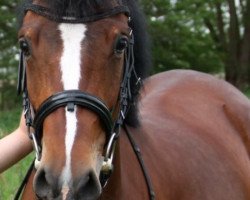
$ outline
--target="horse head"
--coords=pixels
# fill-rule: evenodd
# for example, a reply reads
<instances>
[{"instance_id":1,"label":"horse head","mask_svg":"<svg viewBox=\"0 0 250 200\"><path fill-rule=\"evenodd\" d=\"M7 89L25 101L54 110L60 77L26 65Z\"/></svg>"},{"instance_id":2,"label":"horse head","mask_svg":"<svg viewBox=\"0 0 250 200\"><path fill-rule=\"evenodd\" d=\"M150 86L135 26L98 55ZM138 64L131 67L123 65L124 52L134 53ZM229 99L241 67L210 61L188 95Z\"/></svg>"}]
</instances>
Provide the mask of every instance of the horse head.
<instances>
[{"instance_id":1,"label":"horse head","mask_svg":"<svg viewBox=\"0 0 250 200\"><path fill-rule=\"evenodd\" d=\"M114 144L119 134L119 129L127 114L136 119L135 115L137 94L140 87L140 77L144 78L145 70L135 69L133 48L134 42L133 31L130 25L130 15L129 8L120 1L115 0L109 1L91 1L27 0L22 5L23 14L18 35L21 50L20 57L18 89L19 93L23 93L24 107L24 112L30 136L33 141L36 152L37 170L34 182L34 189L38 198L45 199L53 199L61 197L69 199L94 199L98 198L110 174L113 155ZM128 113L129 107L132 107L132 112Z\"/></svg>"}]
</instances>

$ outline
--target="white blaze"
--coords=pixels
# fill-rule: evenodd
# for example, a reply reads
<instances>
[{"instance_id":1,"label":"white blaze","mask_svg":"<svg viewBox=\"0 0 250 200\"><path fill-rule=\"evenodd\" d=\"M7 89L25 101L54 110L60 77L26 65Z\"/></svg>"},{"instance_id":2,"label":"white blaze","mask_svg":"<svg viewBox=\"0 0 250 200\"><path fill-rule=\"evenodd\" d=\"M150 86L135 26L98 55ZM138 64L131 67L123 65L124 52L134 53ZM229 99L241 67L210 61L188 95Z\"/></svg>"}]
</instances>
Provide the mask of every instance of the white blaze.
<instances>
[{"instance_id":1,"label":"white blaze","mask_svg":"<svg viewBox=\"0 0 250 200\"><path fill-rule=\"evenodd\" d=\"M59 25L59 29L61 33L61 37L63 44L63 50L61 59L60 64L62 76L61 80L63 84L64 90L70 90L79 89L79 83L81 76L81 49L82 51L81 44L85 37L86 26L82 24L66 24L64 23ZM66 123L66 131L65 142L66 150L65 148L66 160L65 165L62 172L61 177L62 182L63 180L63 187L66 188L69 186L70 181L72 177L71 166L71 153L75 138L77 129L76 108L74 112L70 112L65 109Z\"/></svg>"}]
</instances>

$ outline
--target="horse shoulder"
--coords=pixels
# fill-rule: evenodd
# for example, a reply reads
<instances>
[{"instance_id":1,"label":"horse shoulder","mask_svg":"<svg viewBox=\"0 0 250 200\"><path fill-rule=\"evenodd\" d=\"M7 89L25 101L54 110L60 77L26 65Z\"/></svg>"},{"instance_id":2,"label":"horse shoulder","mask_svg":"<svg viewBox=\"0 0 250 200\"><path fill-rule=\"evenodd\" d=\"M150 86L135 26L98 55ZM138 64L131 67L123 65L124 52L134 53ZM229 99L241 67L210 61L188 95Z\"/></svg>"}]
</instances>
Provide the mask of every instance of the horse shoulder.
<instances>
[{"instance_id":1,"label":"horse shoulder","mask_svg":"<svg viewBox=\"0 0 250 200\"><path fill-rule=\"evenodd\" d=\"M161 199L174 199L178 196L182 199L224 199L246 199L250 198L248 192L250 188L249 141L249 113L250 105L247 98L231 85L223 81L202 73L186 70L176 70L168 72L162 73L149 78L145 83L139 106L141 118L141 128L133 130L135 138L141 147L145 160L147 164L157 192Z\"/></svg>"}]
</instances>

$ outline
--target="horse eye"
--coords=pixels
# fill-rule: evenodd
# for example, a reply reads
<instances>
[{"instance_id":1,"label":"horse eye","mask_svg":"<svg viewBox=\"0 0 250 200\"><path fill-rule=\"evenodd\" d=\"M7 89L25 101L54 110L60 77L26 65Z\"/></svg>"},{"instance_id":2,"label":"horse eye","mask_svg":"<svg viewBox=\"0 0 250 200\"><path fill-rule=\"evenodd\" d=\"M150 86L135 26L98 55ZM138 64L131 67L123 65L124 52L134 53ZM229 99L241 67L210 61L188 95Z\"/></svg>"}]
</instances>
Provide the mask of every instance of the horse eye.
<instances>
[{"instance_id":1,"label":"horse eye","mask_svg":"<svg viewBox=\"0 0 250 200\"><path fill-rule=\"evenodd\" d=\"M30 47L28 41L24 39L20 39L19 41L19 45L21 50L24 54L25 56L29 56L30 54Z\"/></svg>"},{"instance_id":2,"label":"horse eye","mask_svg":"<svg viewBox=\"0 0 250 200\"><path fill-rule=\"evenodd\" d=\"M118 36L118 37L115 44L115 53L118 54L122 54L124 51L128 46L128 38L126 36L122 35L123 36Z\"/></svg>"}]
</instances>

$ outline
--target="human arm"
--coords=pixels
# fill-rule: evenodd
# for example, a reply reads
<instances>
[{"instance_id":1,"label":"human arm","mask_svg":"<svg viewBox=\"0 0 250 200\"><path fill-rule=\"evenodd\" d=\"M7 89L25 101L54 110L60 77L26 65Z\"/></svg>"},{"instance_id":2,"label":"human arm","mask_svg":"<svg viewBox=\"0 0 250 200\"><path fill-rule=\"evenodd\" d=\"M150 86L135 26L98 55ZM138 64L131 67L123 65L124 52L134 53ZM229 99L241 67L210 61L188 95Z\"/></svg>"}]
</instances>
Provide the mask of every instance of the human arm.
<instances>
[{"instance_id":1,"label":"human arm","mask_svg":"<svg viewBox=\"0 0 250 200\"><path fill-rule=\"evenodd\" d=\"M0 173L7 169L16 163L27 155L32 151L32 144L28 136L27 137L25 121L23 114L22 114L19 127L14 131L0 140Z\"/></svg>"}]
</instances>

